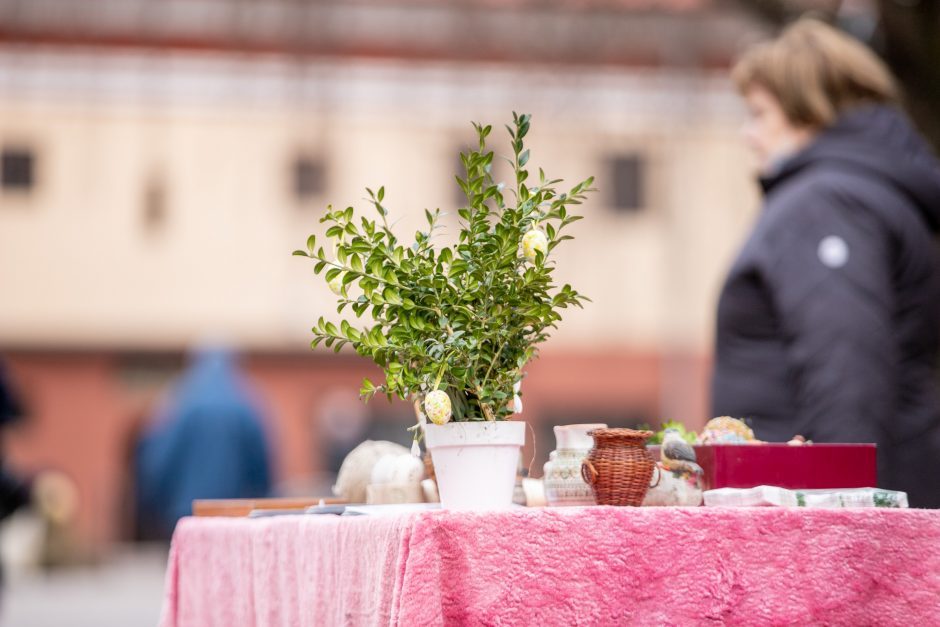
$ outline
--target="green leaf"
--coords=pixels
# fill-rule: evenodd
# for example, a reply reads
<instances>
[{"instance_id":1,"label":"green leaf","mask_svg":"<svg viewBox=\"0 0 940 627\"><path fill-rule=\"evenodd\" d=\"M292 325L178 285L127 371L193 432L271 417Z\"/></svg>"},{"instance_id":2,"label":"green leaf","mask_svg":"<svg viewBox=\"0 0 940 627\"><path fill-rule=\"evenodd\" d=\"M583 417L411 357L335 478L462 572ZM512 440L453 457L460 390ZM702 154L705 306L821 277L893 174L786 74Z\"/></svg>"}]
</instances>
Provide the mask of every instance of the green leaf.
<instances>
[{"instance_id":1,"label":"green leaf","mask_svg":"<svg viewBox=\"0 0 940 627\"><path fill-rule=\"evenodd\" d=\"M359 238L355 238L348 248L352 252L363 254L370 252L371 248L371 244L367 241L363 240Z\"/></svg>"},{"instance_id":2,"label":"green leaf","mask_svg":"<svg viewBox=\"0 0 940 627\"><path fill-rule=\"evenodd\" d=\"M390 287L386 287L383 293L384 298L389 304L396 305L401 305L403 302L399 295L398 291Z\"/></svg>"},{"instance_id":3,"label":"green leaf","mask_svg":"<svg viewBox=\"0 0 940 627\"><path fill-rule=\"evenodd\" d=\"M311 255L315 251L316 243L316 239L315 235L311 234L308 238L306 244L307 249Z\"/></svg>"}]
</instances>

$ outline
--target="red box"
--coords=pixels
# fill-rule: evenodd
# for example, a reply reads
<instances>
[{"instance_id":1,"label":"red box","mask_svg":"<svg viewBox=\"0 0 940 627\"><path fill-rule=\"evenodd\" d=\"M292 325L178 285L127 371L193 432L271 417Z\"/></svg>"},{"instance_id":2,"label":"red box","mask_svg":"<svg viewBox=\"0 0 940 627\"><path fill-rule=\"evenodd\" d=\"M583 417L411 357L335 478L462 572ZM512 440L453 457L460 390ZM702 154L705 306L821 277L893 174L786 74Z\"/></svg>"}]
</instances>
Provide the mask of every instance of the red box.
<instances>
[{"instance_id":1,"label":"red box","mask_svg":"<svg viewBox=\"0 0 940 627\"><path fill-rule=\"evenodd\" d=\"M698 463L704 471L703 486L705 490L727 487L748 488L764 485L795 489L855 488L877 487L876 444L818 444L791 446L784 443L696 445L695 449ZM650 445L649 449L654 459L659 459L659 447Z\"/></svg>"}]
</instances>

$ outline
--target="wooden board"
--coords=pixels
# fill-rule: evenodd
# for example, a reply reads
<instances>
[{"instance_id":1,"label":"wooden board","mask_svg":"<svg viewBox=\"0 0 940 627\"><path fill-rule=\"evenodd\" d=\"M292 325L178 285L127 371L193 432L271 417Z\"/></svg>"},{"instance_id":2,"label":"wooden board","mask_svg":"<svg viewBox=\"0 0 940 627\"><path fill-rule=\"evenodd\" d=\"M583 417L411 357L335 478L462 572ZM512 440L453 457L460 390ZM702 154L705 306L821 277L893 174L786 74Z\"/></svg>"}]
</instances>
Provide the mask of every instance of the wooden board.
<instances>
[{"instance_id":1,"label":"wooden board","mask_svg":"<svg viewBox=\"0 0 940 627\"><path fill-rule=\"evenodd\" d=\"M192 510L194 516L201 517L244 517L254 510L270 510L274 509L283 510L302 510L321 503L328 504L344 504L344 500L333 497L291 497L287 498L235 499L210 499L193 501Z\"/></svg>"}]
</instances>

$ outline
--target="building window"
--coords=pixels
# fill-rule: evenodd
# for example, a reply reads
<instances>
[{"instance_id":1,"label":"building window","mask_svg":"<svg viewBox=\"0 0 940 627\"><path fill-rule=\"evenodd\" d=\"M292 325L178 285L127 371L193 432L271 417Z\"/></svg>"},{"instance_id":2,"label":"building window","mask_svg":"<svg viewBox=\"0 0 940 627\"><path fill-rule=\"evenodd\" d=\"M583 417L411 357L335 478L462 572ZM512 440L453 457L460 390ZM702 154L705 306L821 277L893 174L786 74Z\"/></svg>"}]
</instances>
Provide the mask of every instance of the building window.
<instances>
[{"instance_id":1,"label":"building window","mask_svg":"<svg viewBox=\"0 0 940 627\"><path fill-rule=\"evenodd\" d=\"M646 205L646 186L645 182L646 168L645 158L638 154L617 155L610 159L610 174L612 183L611 187L613 195L611 206L619 212L635 212L643 209Z\"/></svg>"},{"instance_id":2,"label":"building window","mask_svg":"<svg viewBox=\"0 0 940 627\"><path fill-rule=\"evenodd\" d=\"M35 159L32 151L22 148L4 148L0 154L0 186L5 191L16 191L23 192L31 190L35 182Z\"/></svg>"},{"instance_id":3,"label":"building window","mask_svg":"<svg viewBox=\"0 0 940 627\"><path fill-rule=\"evenodd\" d=\"M293 193L296 200L303 202L323 196L326 190L326 167L322 159L306 155L300 155L293 162Z\"/></svg>"}]
</instances>

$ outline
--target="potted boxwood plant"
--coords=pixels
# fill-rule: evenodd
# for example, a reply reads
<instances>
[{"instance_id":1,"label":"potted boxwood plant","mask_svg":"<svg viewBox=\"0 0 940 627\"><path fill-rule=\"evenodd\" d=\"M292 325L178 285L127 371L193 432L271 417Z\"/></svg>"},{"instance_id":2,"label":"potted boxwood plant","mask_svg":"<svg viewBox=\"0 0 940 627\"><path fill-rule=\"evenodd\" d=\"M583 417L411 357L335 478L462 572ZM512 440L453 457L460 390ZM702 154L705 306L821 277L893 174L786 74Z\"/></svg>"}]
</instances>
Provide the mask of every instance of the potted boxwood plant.
<instances>
[{"instance_id":1,"label":"potted boxwood plant","mask_svg":"<svg viewBox=\"0 0 940 627\"><path fill-rule=\"evenodd\" d=\"M428 227L415 233L414 242L402 242L389 223L384 188L366 191L377 215L375 219L358 216L352 206L340 211L330 207L325 215L327 246L319 246L315 235L308 237L306 249L293 252L315 261L314 272L323 275L338 299L337 314L348 310L367 324L344 319L334 323L321 317L313 329L313 348L322 343L338 352L346 343L384 369L385 380L380 385L364 379L360 395L367 401L377 394L411 400L416 408L415 442L423 436L432 457L444 508L479 509L504 507L510 505L519 452L525 438L525 422L509 420L521 405L518 394L525 367L561 318L560 310L587 300L569 285L557 286L553 280L552 250L570 236L561 232L580 217L568 209L582 202L594 179L588 178L566 191L556 191L560 180L548 180L540 168L537 181L530 181L529 150L523 147L531 116L513 113L513 125L507 127L511 141L514 185L508 190L492 176L494 153L485 146L492 127L475 124L479 149L460 154L465 173L456 180L466 196L466 205L458 210L460 230L456 242L445 243L438 211L424 211Z\"/></svg>"}]
</instances>

